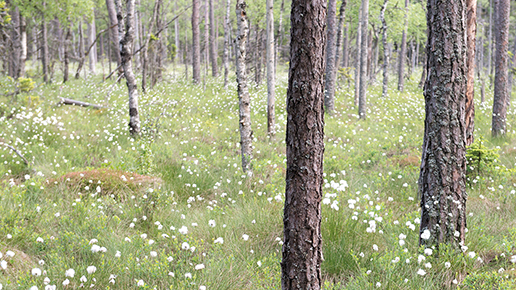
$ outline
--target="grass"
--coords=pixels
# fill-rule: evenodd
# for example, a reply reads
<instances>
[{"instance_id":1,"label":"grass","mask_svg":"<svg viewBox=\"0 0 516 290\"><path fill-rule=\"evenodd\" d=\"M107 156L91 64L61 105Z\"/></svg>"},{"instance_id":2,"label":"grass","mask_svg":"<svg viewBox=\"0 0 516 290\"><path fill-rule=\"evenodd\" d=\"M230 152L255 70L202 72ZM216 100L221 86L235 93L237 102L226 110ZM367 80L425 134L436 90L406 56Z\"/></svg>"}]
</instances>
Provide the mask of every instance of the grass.
<instances>
[{"instance_id":1,"label":"grass","mask_svg":"<svg viewBox=\"0 0 516 290\"><path fill-rule=\"evenodd\" d=\"M277 137L266 138L266 86L251 87L254 144L253 176L243 175L240 165L236 84L232 83L225 92L221 78L207 78L205 89L169 72L164 81L140 97L143 136L135 139L128 134L127 94L125 83L101 82L100 77L41 85L12 99L1 96L0 115L0 140L17 148L33 163L29 168L8 148L0 148L0 259L7 268L0 268L0 284L5 289L27 289L35 285L43 290L46 284L61 287L68 280L67 288L90 287L108 289L214 289L279 289L282 239L282 215L285 181L286 71L283 67L278 69L276 111ZM342 83L336 94L336 113L325 120L325 180L322 227L324 260L322 267L325 289L511 289L516 277L511 257L516 253L516 188L515 107L513 102L508 110L507 137L491 140L490 127L492 92L487 89L487 100L483 105L476 100L476 137L485 136L485 146L499 149L500 157L490 166L468 177L468 230L464 254L452 249L440 249L439 256L427 255L418 247L419 209L417 190L424 118L424 100L415 77L407 81L405 93L399 93L391 85L388 99L381 98L381 85L373 84L368 91L368 119L359 122L353 102L353 88ZM56 105L59 96L108 106L103 110ZM3 77L0 81L3 91L12 89L14 82ZM34 268L42 269L42 276L31 275ZM68 269L75 269L74 277L64 275Z\"/></svg>"}]
</instances>

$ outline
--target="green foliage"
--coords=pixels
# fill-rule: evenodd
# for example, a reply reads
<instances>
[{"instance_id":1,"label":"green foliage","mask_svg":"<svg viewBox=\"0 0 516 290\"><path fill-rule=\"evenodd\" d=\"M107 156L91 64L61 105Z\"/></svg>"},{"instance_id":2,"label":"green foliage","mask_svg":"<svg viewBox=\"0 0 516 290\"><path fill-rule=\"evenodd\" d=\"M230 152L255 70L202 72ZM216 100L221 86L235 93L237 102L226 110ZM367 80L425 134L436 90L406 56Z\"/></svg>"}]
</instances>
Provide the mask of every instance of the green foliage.
<instances>
[{"instance_id":1,"label":"green foliage","mask_svg":"<svg viewBox=\"0 0 516 290\"><path fill-rule=\"evenodd\" d=\"M467 168L467 174L470 175L475 172L478 174L490 167L492 167L495 162L500 155L496 153L500 150L496 148L489 148L484 145L485 139L481 135L476 141L467 148L466 159L468 163Z\"/></svg>"},{"instance_id":2,"label":"green foliage","mask_svg":"<svg viewBox=\"0 0 516 290\"><path fill-rule=\"evenodd\" d=\"M5 1L0 1L0 28L2 28L6 25L10 23L11 19L10 15L8 13L9 10L7 6Z\"/></svg>"},{"instance_id":3,"label":"green foliage","mask_svg":"<svg viewBox=\"0 0 516 290\"><path fill-rule=\"evenodd\" d=\"M18 78L18 86L19 91L24 92L29 92L33 90L35 86L35 80L34 82L31 78L27 78L22 77Z\"/></svg>"},{"instance_id":4,"label":"green foliage","mask_svg":"<svg viewBox=\"0 0 516 290\"><path fill-rule=\"evenodd\" d=\"M506 290L515 289L515 281L513 277L506 276L495 271L489 272L473 273L469 275L463 280L462 285L457 288L459 290Z\"/></svg>"}]
</instances>

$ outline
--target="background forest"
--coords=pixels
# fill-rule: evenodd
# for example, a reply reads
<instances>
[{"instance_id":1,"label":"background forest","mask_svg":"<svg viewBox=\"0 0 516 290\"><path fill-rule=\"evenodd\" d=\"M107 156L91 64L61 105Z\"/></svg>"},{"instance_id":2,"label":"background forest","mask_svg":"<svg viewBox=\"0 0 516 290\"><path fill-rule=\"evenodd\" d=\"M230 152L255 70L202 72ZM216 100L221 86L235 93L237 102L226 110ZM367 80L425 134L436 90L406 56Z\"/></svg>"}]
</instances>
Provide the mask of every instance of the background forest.
<instances>
[{"instance_id":1,"label":"background forest","mask_svg":"<svg viewBox=\"0 0 516 290\"><path fill-rule=\"evenodd\" d=\"M247 43L239 44L239 9L232 0L117 1L77 0L34 1L12 0L0 3L0 289L198 289L280 289L286 164L285 136L287 119L286 100L290 54L290 0L275 0L268 30L266 1L246 0ZM516 289L516 105L513 98L507 98L506 128L501 137L491 137L495 75L497 0L477 0L474 140L467 152L467 231L462 253L442 246L439 257L419 246L420 202L417 182L420 170L425 116L424 86L427 42L426 0L329 0L328 8L335 7L335 52L332 63L334 91L334 103L325 103L324 197L322 201L323 289ZM510 2L508 42L509 97L516 70L516 5ZM249 100L249 156L242 144L241 81L246 80ZM134 23L129 20L130 2L134 2ZM360 10L368 1L367 21ZM124 54L123 41L133 44ZM244 47L245 61L237 61ZM269 60L276 76L270 78ZM131 63L134 81L126 68Z\"/></svg>"}]
</instances>

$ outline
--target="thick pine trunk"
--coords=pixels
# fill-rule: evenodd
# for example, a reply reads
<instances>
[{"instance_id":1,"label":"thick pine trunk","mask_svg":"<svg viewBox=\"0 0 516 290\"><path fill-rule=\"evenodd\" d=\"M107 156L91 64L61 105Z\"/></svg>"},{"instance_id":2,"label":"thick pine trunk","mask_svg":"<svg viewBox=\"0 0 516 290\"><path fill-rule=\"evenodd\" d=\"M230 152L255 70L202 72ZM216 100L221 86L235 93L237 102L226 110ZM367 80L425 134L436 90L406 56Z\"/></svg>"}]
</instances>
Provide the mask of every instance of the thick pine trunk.
<instances>
[{"instance_id":1,"label":"thick pine trunk","mask_svg":"<svg viewBox=\"0 0 516 290\"><path fill-rule=\"evenodd\" d=\"M236 70L237 76L237 84L239 103L239 126L241 138L240 144L242 160L242 167L244 172L251 172L252 148L252 138L253 133L251 129L250 96L248 91L246 67L246 43L248 40L249 27L248 20L246 13L246 4L244 0L237 0L236 8L237 34L236 42L237 46L236 56L237 60L237 66Z\"/></svg>"},{"instance_id":2,"label":"thick pine trunk","mask_svg":"<svg viewBox=\"0 0 516 290\"><path fill-rule=\"evenodd\" d=\"M369 0L362 0L362 23L361 27L362 31L361 49L360 64L360 73L359 96L359 102L358 113L360 119L365 119L367 115L366 100L366 96L368 80L367 78L368 50L368 43L367 39L368 31L368 18L369 4Z\"/></svg>"},{"instance_id":3,"label":"thick pine trunk","mask_svg":"<svg viewBox=\"0 0 516 290\"><path fill-rule=\"evenodd\" d=\"M192 20L191 18L192 26L192 34L193 38L192 43L192 57L193 77L193 81L195 84L199 84L201 80L200 69L200 28L199 24L200 10L200 0L193 0L192 11Z\"/></svg>"},{"instance_id":4,"label":"thick pine trunk","mask_svg":"<svg viewBox=\"0 0 516 290\"><path fill-rule=\"evenodd\" d=\"M129 126L129 130L132 135L138 135L140 132L140 123L138 107L138 90L135 76L132 69L132 64L134 33L134 23L135 0L126 0L125 30L125 34L123 27L118 31L121 32L120 45L121 62L123 69L127 84L129 97L129 113L130 117ZM115 0L116 2L118 23L122 24L123 22L121 0Z\"/></svg>"},{"instance_id":5,"label":"thick pine trunk","mask_svg":"<svg viewBox=\"0 0 516 290\"><path fill-rule=\"evenodd\" d=\"M275 134L275 73L274 36L274 28L273 5L273 0L267 0L266 3L266 46L267 80L267 90L268 94L267 99L267 132L268 136L273 137Z\"/></svg>"},{"instance_id":6,"label":"thick pine trunk","mask_svg":"<svg viewBox=\"0 0 516 290\"><path fill-rule=\"evenodd\" d=\"M474 90L475 68L476 33L476 14L477 0L466 0L467 10L467 45L468 49L467 54L467 67L468 71L467 76L466 103L466 114L465 118L466 126L466 147L472 144L474 140L474 118L475 114L474 103Z\"/></svg>"},{"instance_id":7,"label":"thick pine trunk","mask_svg":"<svg viewBox=\"0 0 516 290\"><path fill-rule=\"evenodd\" d=\"M382 93L382 97L387 97L388 95L388 76L389 56L389 50L387 40L387 31L388 27L385 18L385 12L387 7L388 1L389 0L384 0L380 13L380 19L382 23L382 33L383 55L383 78Z\"/></svg>"},{"instance_id":8,"label":"thick pine trunk","mask_svg":"<svg viewBox=\"0 0 516 290\"><path fill-rule=\"evenodd\" d=\"M213 0L209 0L209 13L210 29L209 42L210 56L210 60L212 67L212 76L217 78L218 74L217 53L216 46L217 36L216 34L217 28L215 24L214 10L213 5Z\"/></svg>"},{"instance_id":9,"label":"thick pine trunk","mask_svg":"<svg viewBox=\"0 0 516 290\"><path fill-rule=\"evenodd\" d=\"M335 46L336 38L335 40L336 28L336 0L328 0L327 17L327 34L326 57L326 67L325 71L326 75L325 88L325 93L324 102L325 112L329 114L333 114L334 108L335 82Z\"/></svg>"},{"instance_id":10,"label":"thick pine trunk","mask_svg":"<svg viewBox=\"0 0 516 290\"><path fill-rule=\"evenodd\" d=\"M428 41L426 46L428 59L427 78L424 91L426 116L421 169L418 183L422 214L420 228L420 245L427 247L435 246L438 251L440 243L449 243L457 247L464 245L466 229L466 172L465 119L467 59L466 26L466 0L429 0L427 8Z\"/></svg>"},{"instance_id":11,"label":"thick pine trunk","mask_svg":"<svg viewBox=\"0 0 516 290\"><path fill-rule=\"evenodd\" d=\"M404 28L402 38L401 47L400 51L398 55L398 90L402 92L404 89L404 67L407 51L407 40L408 18L408 8L409 0L405 0L405 17L404 15L405 21Z\"/></svg>"},{"instance_id":12,"label":"thick pine trunk","mask_svg":"<svg viewBox=\"0 0 516 290\"><path fill-rule=\"evenodd\" d=\"M495 9L497 14L496 21L496 31L495 35L496 41L496 63L493 107L492 124L492 135L496 137L501 135L505 135L506 131L507 99L509 98L508 89L508 44L509 30L510 0L495 0Z\"/></svg>"},{"instance_id":13,"label":"thick pine trunk","mask_svg":"<svg viewBox=\"0 0 516 290\"><path fill-rule=\"evenodd\" d=\"M224 53L223 57L224 69L224 88L226 91L228 86L229 64L229 59L230 37L230 6L231 0L227 0L226 7L226 14L224 24Z\"/></svg>"},{"instance_id":14,"label":"thick pine trunk","mask_svg":"<svg viewBox=\"0 0 516 290\"><path fill-rule=\"evenodd\" d=\"M320 290L322 285L321 265L322 261L321 208L323 176L324 130L324 77L325 63L324 54L326 42L325 26L326 22L326 0L293 0L291 15L291 35L289 80L287 94L287 114L286 147L287 164L284 215L284 243L282 251L282 289L303 289Z\"/></svg>"}]
</instances>

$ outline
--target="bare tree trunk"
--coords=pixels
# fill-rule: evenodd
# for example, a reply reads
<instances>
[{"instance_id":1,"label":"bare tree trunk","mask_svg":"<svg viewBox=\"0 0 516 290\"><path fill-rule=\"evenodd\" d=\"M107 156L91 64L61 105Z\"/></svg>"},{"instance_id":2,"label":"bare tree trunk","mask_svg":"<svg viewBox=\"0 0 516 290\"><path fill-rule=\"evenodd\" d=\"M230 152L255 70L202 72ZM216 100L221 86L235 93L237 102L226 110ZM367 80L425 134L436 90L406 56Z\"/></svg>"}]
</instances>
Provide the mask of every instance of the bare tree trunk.
<instances>
[{"instance_id":1,"label":"bare tree trunk","mask_svg":"<svg viewBox=\"0 0 516 290\"><path fill-rule=\"evenodd\" d=\"M284 1L286 0L281 0L280 13L278 21L278 31L279 41L277 41L276 54L276 58L279 58L281 55L281 47L283 43L284 35L283 19L284 9L285 11L284 5ZM278 63L277 60L276 63Z\"/></svg>"},{"instance_id":2,"label":"bare tree trunk","mask_svg":"<svg viewBox=\"0 0 516 290\"><path fill-rule=\"evenodd\" d=\"M266 31L267 37L266 41L267 83L268 92L267 103L267 133L269 137L275 136L275 73L274 36L273 0L266 0Z\"/></svg>"},{"instance_id":3,"label":"bare tree trunk","mask_svg":"<svg viewBox=\"0 0 516 290\"><path fill-rule=\"evenodd\" d=\"M289 80L287 94L287 116L286 143L287 165L284 216L284 243L282 251L281 274L282 290L299 289L321 290L322 285L321 264L323 259L322 254L321 219L321 202L323 194L324 112L324 80L325 60L324 55L326 40L325 26L326 22L326 0L311 0L309 6L305 0L293 0L291 15L291 32Z\"/></svg>"},{"instance_id":4,"label":"bare tree trunk","mask_svg":"<svg viewBox=\"0 0 516 290\"><path fill-rule=\"evenodd\" d=\"M37 29L37 25L33 25L31 33L32 37L32 65L36 65L36 64L38 57L39 52L37 44L38 43L38 39L37 34L38 36Z\"/></svg>"},{"instance_id":5,"label":"bare tree trunk","mask_svg":"<svg viewBox=\"0 0 516 290\"><path fill-rule=\"evenodd\" d=\"M405 60L407 52L406 53L407 40L408 18L408 8L409 0L405 0L405 21L403 33L402 38L401 47L400 51L398 55L399 66L398 67L398 90L402 92L404 89L404 68Z\"/></svg>"},{"instance_id":6,"label":"bare tree trunk","mask_svg":"<svg viewBox=\"0 0 516 290\"><path fill-rule=\"evenodd\" d=\"M335 43L336 41L335 37L336 31L336 0L328 0L327 15L327 34L326 57L326 70L325 93L324 102L325 112L329 114L333 114L334 108L335 84L335 51L336 47Z\"/></svg>"},{"instance_id":7,"label":"bare tree trunk","mask_svg":"<svg viewBox=\"0 0 516 290\"><path fill-rule=\"evenodd\" d=\"M70 55L69 57L70 52L69 49L71 42L71 29L69 28L67 28L64 43L64 66L63 79L63 83L67 82L69 78L69 61Z\"/></svg>"},{"instance_id":8,"label":"bare tree trunk","mask_svg":"<svg viewBox=\"0 0 516 290\"><path fill-rule=\"evenodd\" d=\"M175 41L176 51L176 55L174 61L175 62L177 61L180 55L182 55L180 51L180 47L179 32L180 34L179 27L179 17L175 19L174 23ZM177 0L175 0L175 10L178 11L177 2Z\"/></svg>"},{"instance_id":9,"label":"bare tree trunk","mask_svg":"<svg viewBox=\"0 0 516 290\"><path fill-rule=\"evenodd\" d=\"M193 81L195 84L199 84L201 80L200 71L200 36L199 17L200 5L199 0L193 0L192 13L192 34L193 38L192 45L192 55L193 77Z\"/></svg>"},{"instance_id":10,"label":"bare tree trunk","mask_svg":"<svg viewBox=\"0 0 516 290\"><path fill-rule=\"evenodd\" d=\"M78 57L79 59L83 59L84 57L84 38L82 26L82 19L79 20L78 29L79 34L78 53L79 54ZM78 70L75 76L75 77L77 80L80 76L80 70Z\"/></svg>"},{"instance_id":11,"label":"bare tree trunk","mask_svg":"<svg viewBox=\"0 0 516 290\"><path fill-rule=\"evenodd\" d=\"M19 70L18 75L21 77L25 76L25 64L27 57L27 40L26 23L26 18L20 15L20 40L21 44L20 59Z\"/></svg>"},{"instance_id":12,"label":"bare tree trunk","mask_svg":"<svg viewBox=\"0 0 516 290\"><path fill-rule=\"evenodd\" d=\"M9 57L9 76L14 79L18 79L20 75L19 75L21 43L20 26L20 15L18 7L16 7L13 9L11 8L10 14L11 18L10 29L9 50L10 50Z\"/></svg>"},{"instance_id":13,"label":"bare tree trunk","mask_svg":"<svg viewBox=\"0 0 516 290\"><path fill-rule=\"evenodd\" d=\"M42 32L42 44L41 42L42 48L42 59L43 75L44 81L45 83L49 83L50 81L48 69L49 63L48 65L49 58L48 53L48 40L47 33L46 20L44 16L42 16L42 22L41 26Z\"/></svg>"},{"instance_id":14,"label":"bare tree trunk","mask_svg":"<svg viewBox=\"0 0 516 290\"><path fill-rule=\"evenodd\" d=\"M217 39L215 21L213 4L213 0L209 0L209 7L210 29L210 42L209 40L210 46L210 60L212 67L212 76L217 78L218 74L217 54L216 47L216 43Z\"/></svg>"},{"instance_id":15,"label":"bare tree trunk","mask_svg":"<svg viewBox=\"0 0 516 290\"><path fill-rule=\"evenodd\" d=\"M249 30L248 21L246 13L246 4L244 0L237 0L236 8L237 26L237 37L236 41L237 45L237 75L239 106L239 124L241 139L240 145L242 158L242 167L244 172L251 172L252 148L252 138L253 133L251 129L250 98L247 85L246 64L246 43L248 40L248 34Z\"/></svg>"},{"instance_id":16,"label":"bare tree trunk","mask_svg":"<svg viewBox=\"0 0 516 290\"><path fill-rule=\"evenodd\" d=\"M474 140L474 118L475 114L474 101L474 90L475 68L476 30L476 14L477 0L466 0L467 12L467 45L468 49L467 54L467 70L468 68L467 77L466 102L466 114L465 118L466 128L466 147L472 144Z\"/></svg>"},{"instance_id":17,"label":"bare tree trunk","mask_svg":"<svg viewBox=\"0 0 516 290\"><path fill-rule=\"evenodd\" d=\"M112 45L110 48L112 48L115 54L117 63L117 66L120 66L121 62L120 50L119 45L119 36L117 24L118 23L116 10L115 7L113 0L106 0L106 5L110 21L110 25L114 28L111 29ZM119 70L119 75L123 72L121 67ZM111 53L109 58L110 60L111 58Z\"/></svg>"},{"instance_id":18,"label":"bare tree trunk","mask_svg":"<svg viewBox=\"0 0 516 290\"><path fill-rule=\"evenodd\" d=\"M507 97L509 99L508 92L508 46L509 28L510 6L510 0L494 0L495 4L497 16L495 17L496 23L496 31L495 35L496 41L496 62L495 79L494 96L492 122L492 133L493 137L501 136L506 134Z\"/></svg>"},{"instance_id":19,"label":"bare tree trunk","mask_svg":"<svg viewBox=\"0 0 516 290\"><path fill-rule=\"evenodd\" d=\"M230 38L229 33L230 35L230 6L231 0L227 0L226 9L226 15L224 25L224 53L223 57L224 67L224 88L226 91L228 86L229 64L229 56Z\"/></svg>"},{"instance_id":20,"label":"bare tree trunk","mask_svg":"<svg viewBox=\"0 0 516 290\"><path fill-rule=\"evenodd\" d=\"M354 106L358 106L359 102L360 74L361 67L362 43L362 19L363 15L362 10L363 2L361 1L358 18L359 17L358 23L357 34L356 47L357 45L356 65L355 74L355 89Z\"/></svg>"},{"instance_id":21,"label":"bare tree trunk","mask_svg":"<svg viewBox=\"0 0 516 290\"><path fill-rule=\"evenodd\" d=\"M127 83L129 98L129 113L130 117L129 128L129 132L133 135L138 135L140 132L140 123L138 107L138 90L135 76L132 69L132 61L134 34L134 22L135 0L126 0L125 31L125 35L123 32L123 28L118 31L121 32L120 45L121 62ZM123 23L121 0L115 0L116 2L118 23Z\"/></svg>"},{"instance_id":22,"label":"bare tree trunk","mask_svg":"<svg viewBox=\"0 0 516 290\"><path fill-rule=\"evenodd\" d=\"M143 64L142 65L142 91L145 95L146 92L147 86L147 78L149 61L148 52L152 36L154 34L152 34L156 21L157 13L158 15L159 3L161 1L155 1L155 5L154 5L152 17L148 26L147 33L147 35L141 51L141 56Z\"/></svg>"},{"instance_id":23,"label":"bare tree trunk","mask_svg":"<svg viewBox=\"0 0 516 290\"><path fill-rule=\"evenodd\" d=\"M349 21L345 26L344 31L344 41L342 55L343 53L342 67L349 67L349 26L351 25Z\"/></svg>"},{"instance_id":24,"label":"bare tree trunk","mask_svg":"<svg viewBox=\"0 0 516 290\"><path fill-rule=\"evenodd\" d=\"M380 13L380 19L382 23L382 33L383 55L383 76L382 97L385 97L384 98L388 97L388 76L389 56L389 52L387 40L387 31L388 27L385 18L385 12L388 4L388 0L384 0Z\"/></svg>"},{"instance_id":25,"label":"bare tree trunk","mask_svg":"<svg viewBox=\"0 0 516 290\"><path fill-rule=\"evenodd\" d=\"M97 61L97 49L96 44L92 43L95 41L96 37L95 13L94 11L93 11L92 21L88 24L88 47L92 45L93 44L93 48L92 46L90 53L89 51L89 68L90 74L95 74L95 68Z\"/></svg>"},{"instance_id":26,"label":"bare tree trunk","mask_svg":"<svg viewBox=\"0 0 516 290\"><path fill-rule=\"evenodd\" d=\"M367 111L366 94L368 81L367 78L367 67L368 43L367 39L368 31L368 18L369 4L369 0L362 0L362 26L361 24L362 31L361 50L362 54L360 58L360 74L359 97L359 106L358 111L360 119L365 119L367 115Z\"/></svg>"},{"instance_id":27,"label":"bare tree trunk","mask_svg":"<svg viewBox=\"0 0 516 290\"><path fill-rule=\"evenodd\" d=\"M339 20L337 30L337 37L335 53L335 80L337 80L338 72L340 64L340 46L341 48L343 38L342 33L343 28L345 19L345 10L347 2L347 0L343 0L340 7L339 12Z\"/></svg>"},{"instance_id":28,"label":"bare tree trunk","mask_svg":"<svg viewBox=\"0 0 516 290\"><path fill-rule=\"evenodd\" d=\"M466 175L465 116L467 59L466 28L466 0L449 1L445 0L429 0L427 13L428 33L427 52L428 64L427 71L428 75L424 90L426 115L421 168L418 184L421 201L421 219L419 244L426 248L435 246L435 250L439 251L439 244L448 243L458 248L465 243L466 223Z\"/></svg>"},{"instance_id":29,"label":"bare tree trunk","mask_svg":"<svg viewBox=\"0 0 516 290\"><path fill-rule=\"evenodd\" d=\"M256 38L255 39L254 53L255 73L255 80L256 86L257 86L261 85L262 79L262 61L263 47L262 49L263 41L263 34L261 29L260 29L258 24L256 24L255 27Z\"/></svg>"}]
</instances>

